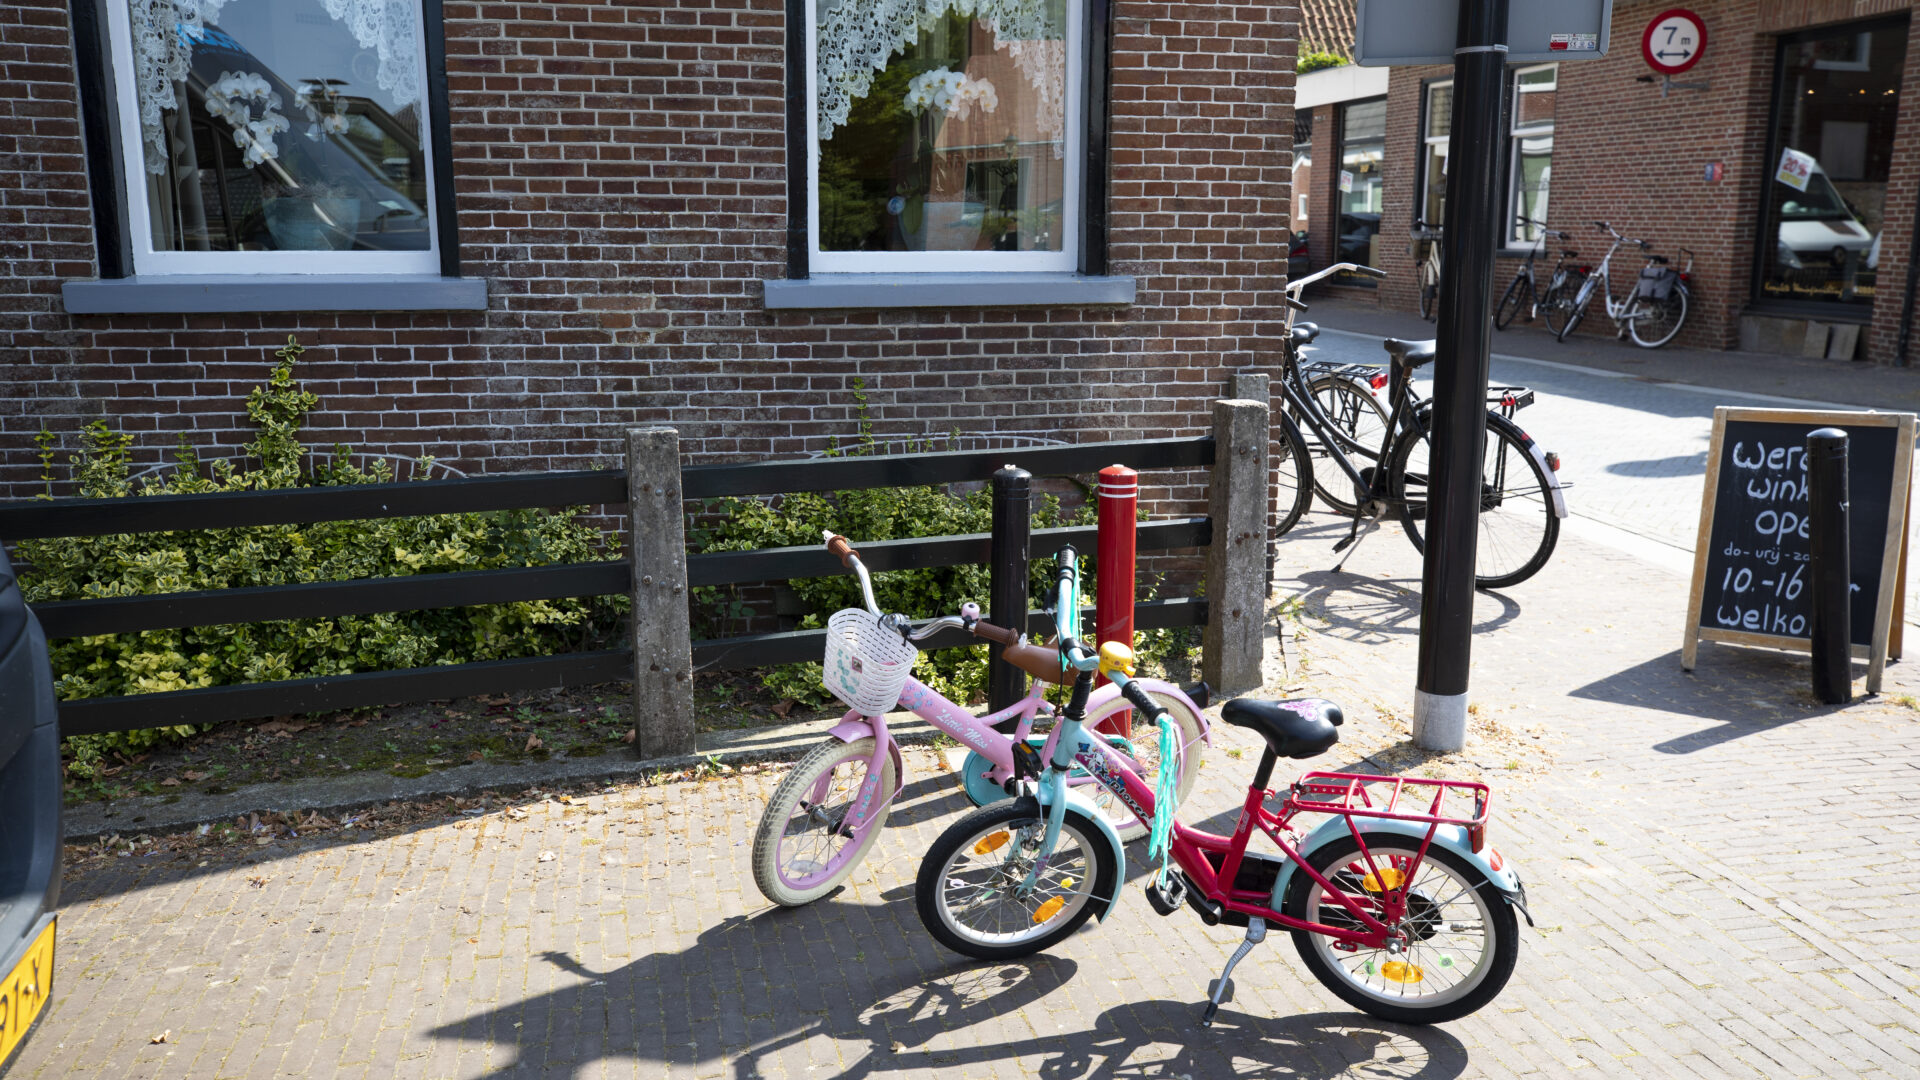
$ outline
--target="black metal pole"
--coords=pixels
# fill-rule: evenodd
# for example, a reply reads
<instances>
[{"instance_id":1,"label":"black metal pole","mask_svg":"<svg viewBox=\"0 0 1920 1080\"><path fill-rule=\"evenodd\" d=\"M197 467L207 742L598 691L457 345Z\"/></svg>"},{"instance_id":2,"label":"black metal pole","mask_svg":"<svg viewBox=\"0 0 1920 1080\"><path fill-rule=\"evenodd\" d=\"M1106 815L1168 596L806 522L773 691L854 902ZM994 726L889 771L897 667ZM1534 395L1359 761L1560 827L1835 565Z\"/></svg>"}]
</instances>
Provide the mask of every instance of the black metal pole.
<instances>
[{"instance_id":1,"label":"black metal pole","mask_svg":"<svg viewBox=\"0 0 1920 1080\"><path fill-rule=\"evenodd\" d=\"M1031 473L1008 464L995 472L991 481L992 529L990 545L990 587L989 620L999 626L1025 632L1029 598L1028 554L1031 528ZM1001 645L990 644L989 711L997 711L1011 707L1027 692L1027 675L1011 665L998 662L1002 651Z\"/></svg>"},{"instance_id":2,"label":"black metal pole","mask_svg":"<svg viewBox=\"0 0 1920 1080\"><path fill-rule=\"evenodd\" d=\"M1455 750L1464 747L1479 505L1485 440L1495 250L1501 221L1499 164L1504 137L1502 128L1508 0L1459 0L1444 231L1448 263L1441 283L1420 636L1413 729L1415 742L1428 749Z\"/></svg>"},{"instance_id":3,"label":"black metal pole","mask_svg":"<svg viewBox=\"0 0 1920 1080\"><path fill-rule=\"evenodd\" d=\"M1809 433L1806 440L1811 552L1811 678L1813 695L1824 704L1845 704L1851 701L1851 595L1848 462L1849 452L1847 432L1836 428L1822 428Z\"/></svg>"}]
</instances>

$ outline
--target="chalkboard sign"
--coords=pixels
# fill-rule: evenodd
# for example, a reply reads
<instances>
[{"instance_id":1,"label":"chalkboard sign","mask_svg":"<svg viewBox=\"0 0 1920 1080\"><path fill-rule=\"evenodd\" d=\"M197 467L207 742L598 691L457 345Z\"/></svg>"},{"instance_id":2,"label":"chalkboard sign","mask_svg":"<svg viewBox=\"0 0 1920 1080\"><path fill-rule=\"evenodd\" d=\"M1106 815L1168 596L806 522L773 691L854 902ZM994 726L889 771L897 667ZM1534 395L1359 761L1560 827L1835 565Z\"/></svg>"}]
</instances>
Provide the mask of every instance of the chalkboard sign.
<instances>
[{"instance_id":1,"label":"chalkboard sign","mask_svg":"<svg viewBox=\"0 0 1920 1080\"><path fill-rule=\"evenodd\" d=\"M1682 657L1683 668L1693 669L1700 639L1806 650L1811 646L1811 574L1805 441L1809 432L1824 427L1838 427L1849 434L1849 541L1852 593L1850 639L1855 657L1869 659L1868 692L1878 692L1896 605L1905 592L1901 581L1915 424L1915 415L1868 412L1825 412L1720 407L1715 414L1690 600L1689 626Z\"/></svg>"}]
</instances>

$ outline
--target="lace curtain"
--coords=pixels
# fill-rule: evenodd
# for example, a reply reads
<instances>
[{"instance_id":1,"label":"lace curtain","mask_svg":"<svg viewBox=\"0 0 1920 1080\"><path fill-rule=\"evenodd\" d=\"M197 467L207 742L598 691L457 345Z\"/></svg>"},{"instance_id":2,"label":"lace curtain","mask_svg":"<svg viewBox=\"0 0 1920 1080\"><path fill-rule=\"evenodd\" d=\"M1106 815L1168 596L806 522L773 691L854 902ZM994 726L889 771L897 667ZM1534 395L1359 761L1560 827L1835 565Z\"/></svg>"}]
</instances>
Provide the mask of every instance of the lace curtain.
<instances>
[{"instance_id":1,"label":"lace curtain","mask_svg":"<svg viewBox=\"0 0 1920 1080\"><path fill-rule=\"evenodd\" d=\"M229 0L127 0L131 19L136 98L139 104L146 172L160 176L168 171L167 144L161 113L180 107L175 85L183 85L191 66L191 43L207 23L216 21ZM348 28L361 47L374 50L378 60L377 81L399 107L420 100L419 40L420 20L416 0L320 0L328 14ZM274 0L242 0L250 3Z\"/></svg>"},{"instance_id":2,"label":"lace curtain","mask_svg":"<svg viewBox=\"0 0 1920 1080\"><path fill-rule=\"evenodd\" d=\"M1045 0L820 0L817 12L817 54L818 120L822 141L831 140L834 130L846 122L852 103L869 93L875 75L886 67L890 57L910 45L924 29L931 29L948 11L989 21L1002 48L1017 43L1045 46L1057 43L1064 61L1064 28ZM1061 99L1064 68L1043 69L1039 63L1047 49L1012 51L1022 71L1041 96L1043 106Z\"/></svg>"}]
</instances>

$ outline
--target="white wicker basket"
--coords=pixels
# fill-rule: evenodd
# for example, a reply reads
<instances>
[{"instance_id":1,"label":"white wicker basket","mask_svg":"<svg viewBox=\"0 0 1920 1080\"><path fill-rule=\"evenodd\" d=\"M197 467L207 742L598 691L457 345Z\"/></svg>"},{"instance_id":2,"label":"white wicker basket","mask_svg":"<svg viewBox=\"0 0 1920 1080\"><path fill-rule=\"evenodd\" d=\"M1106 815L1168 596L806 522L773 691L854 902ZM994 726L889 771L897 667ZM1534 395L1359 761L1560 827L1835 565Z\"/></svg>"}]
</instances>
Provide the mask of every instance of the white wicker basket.
<instances>
[{"instance_id":1,"label":"white wicker basket","mask_svg":"<svg viewBox=\"0 0 1920 1080\"><path fill-rule=\"evenodd\" d=\"M897 706L900 693L910 673L918 650L897 632L881 626L878 618L865 610L850 608L835 613L828 622L823 684L848 707L864 715L882 715Z\"/></svg>"}]
</instances>

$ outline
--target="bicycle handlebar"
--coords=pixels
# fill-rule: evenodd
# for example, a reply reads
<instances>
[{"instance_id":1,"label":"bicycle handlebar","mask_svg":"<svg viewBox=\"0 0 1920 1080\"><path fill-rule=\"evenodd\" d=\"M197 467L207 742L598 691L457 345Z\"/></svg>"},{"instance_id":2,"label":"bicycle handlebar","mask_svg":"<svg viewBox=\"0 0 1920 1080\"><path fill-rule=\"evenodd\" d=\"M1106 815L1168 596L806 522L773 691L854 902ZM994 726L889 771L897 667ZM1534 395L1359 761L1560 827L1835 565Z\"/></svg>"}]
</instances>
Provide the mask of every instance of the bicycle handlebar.
<instances>
[{"instance_id":1,"label":"bicycle handlebar","mask_svg":"<svg viewBox=\"0 0 1920 1080\"><path fill-rule=\"evenodd\" d=\"M1365 275L1383 279L1388 276L1386 272L1375 268L1348 262L1344 262L1331 265L1319 271L1302 278L1289 282L1285 288L1286 292L1297 296L1298 292L1306 286L1321 280L1343 270L1357 272Z\"/></svg>"},{"instance_id":2,"label":"bicycle handlebar","mask_svg":"<svg viewBox=\"0 0 1920 1080\"><path fill-rule=\"evenodd\" d=\"M829 530L823 530L826 547L829 553L841 559L843 566L853 569L857 575L860 582L866 609L876 617L882 616L873 593L869 574L850 543L845 537L834 534Z\"/></svg>"}]
</instances>

